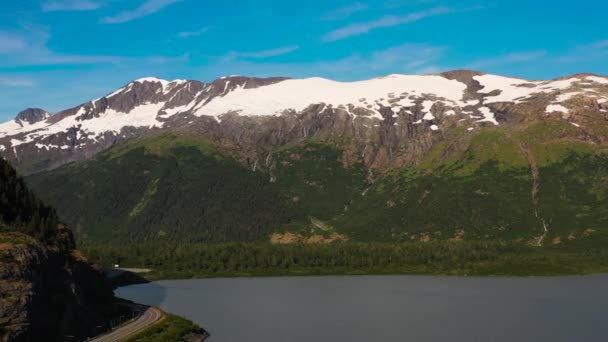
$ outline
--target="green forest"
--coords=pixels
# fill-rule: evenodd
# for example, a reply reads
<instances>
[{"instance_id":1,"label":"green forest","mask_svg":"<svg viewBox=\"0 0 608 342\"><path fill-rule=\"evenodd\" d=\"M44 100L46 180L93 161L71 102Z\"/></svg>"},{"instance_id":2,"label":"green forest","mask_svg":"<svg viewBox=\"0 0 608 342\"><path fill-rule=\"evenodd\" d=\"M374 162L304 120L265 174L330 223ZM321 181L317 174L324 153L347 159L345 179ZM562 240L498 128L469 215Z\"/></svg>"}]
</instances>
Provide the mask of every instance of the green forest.
<instances>
[{"instance_id":1,"label":"green forest","mask_svg":"<svg viewBox=\"0 0 608 342\"><path fill-rule=\"evenodd\" d=\"M519 243L495 241L439 241L424 243L336 243L325 245L275 245L260 243L193 244L138 244L130 246L91 246L83 249L92 261L107 266L118 264L122 267L141 267L153 269L151 273L143 275L149 279L194 278L236 276L309 275L348 274L434 274L457 275L509 275L513 276L574 274L604 272L608 271L608 251L603 247L608 239L608 235L591 239L582 239L566 246L538 248Z\"/></svg>"},{"instance_id":2,"label":"green forest","mask_svg":"<svg viewBox=\"0 0 608 342\"><path fill-rule=\"evenodd\" d=\"M74 248L71 233L67 230L58 230L59 224L60 223L55 209L44 204L27 186L24 180L18 176L16 172L4 159L0 158L0 233L15 232L23 233L35 238L46 243L52 243L67 244L63 247Z\"/></svg>"},{"instance_id":3,"label":"green forest","mask_svg":"<svg viewBox=\"0 0 608 342\"><path fill-rule=\"evenodd\" d=\"M340 234L350 241L369 242L404 242L461 239L530 242L543 234L543 225L549 226L544 244L581 237L586 232L601 232L608 224L608 157L605 151L580 143L565 144L555 137L573 134L567 126L546 124L520 133L517 139L529 145L525 148L517 144L504 131L492 130L482 131L475 135L464 149L454 151L450 144L451 135L416 166L385 170L368 180L368 171L362 164L342 165L345 142L317 139L260 153L259 159L269 160L265 170L233 158L201 138L166 134L121 144L89 160L73 163L52 171L27 177L27 181L44 200L57 208L60 215L74 231L80 245L119 244L138 244L156 241L184 243L268 242L273 233L295 233L307 238L316 235ZM529 158L537 166L536 175L531 172Z\"/></svg>"}]
</instances>

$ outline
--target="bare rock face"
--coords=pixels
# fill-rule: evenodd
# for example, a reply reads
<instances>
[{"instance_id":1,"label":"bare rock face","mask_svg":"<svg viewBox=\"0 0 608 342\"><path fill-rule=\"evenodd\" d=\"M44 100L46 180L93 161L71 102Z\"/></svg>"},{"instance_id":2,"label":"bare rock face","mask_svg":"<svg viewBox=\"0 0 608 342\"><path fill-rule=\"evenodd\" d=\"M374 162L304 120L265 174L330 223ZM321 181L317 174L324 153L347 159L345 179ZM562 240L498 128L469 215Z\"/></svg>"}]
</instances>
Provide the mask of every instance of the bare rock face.
<instances>
[{"instance_id":1,"label":"bare rock face","mask_svg":"<svg viewBox=\"0 0 608 342\"><path fill-rule=\"evenodd\" d=\"M253 78L241 76L223 77L210 83L182 80L167 81L155 78L147 78L136 80L108 95L47 117L38 110L26 110L17 120L0 125L0 155L25 174L49 170L70 162L89 158L125 140L166 132L195 134L217 145L239 159L260 165L273 148L310 139L341 140L345 151L343 159L346 164L361 162L373 170L415 164L450 133L459 132L464 138L483 128L497 129L547 120L563 120L584 131L585 140L601 141L605 138L597 127L598 122L605 123L608 117L608 78L586 73L549 81L530 81L465 70L457 70L436 75L414 76L394 75L357 82L339 82L323 79Z\"/></svg>"},{"instance_id":2,"label":"bare rock face","mask_svg":"<svg viewBox=\"0 0 608 342\"><path fill-rule=\"evenodd\" d=\"M38 108L28 108L18 113L14 120L16 121L29 124L33 124L46 119L52 115L45 110Z\"/></svg>"},{"instance_id":3,"label":"bare rock face","mask_svg":"<svg viewBox=\"0 0 608 342\"><path fill-rule=\"evenodd\" d=\"M104 331L107 323L103 313L113 300L112 290L101 272L93 268L74 254L70 254L58 247L46 245L20 234L12 235L22 241L15 243L0 243L0 252L3 261L0 265L0 335L0 341L62 341L70 337L77 341Z\"/></svg>"},{"instance_id":4,"label":"bare rock face","mask_svg":"<svg viewBox=\"0 0 608 342\"><path fill-rule=\"evenodd\" d=\"M72 232L60 223L55 210L47 206L35 196L7 162L0 158L0 341L50 341L81 340L101 332L114 309L112 288L106 281L102 273L90 265L75 248L75 242Z\"/></svg>"}]
</instances>

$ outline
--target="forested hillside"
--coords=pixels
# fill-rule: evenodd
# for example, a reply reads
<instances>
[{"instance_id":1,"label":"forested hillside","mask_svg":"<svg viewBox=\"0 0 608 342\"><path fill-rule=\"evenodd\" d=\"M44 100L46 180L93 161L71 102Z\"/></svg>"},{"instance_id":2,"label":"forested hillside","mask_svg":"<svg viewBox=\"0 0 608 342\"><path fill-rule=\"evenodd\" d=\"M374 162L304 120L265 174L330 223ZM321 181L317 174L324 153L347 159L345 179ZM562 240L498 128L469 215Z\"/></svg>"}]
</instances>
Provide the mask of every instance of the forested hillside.
<instances>
[{"instance_id":1,"label":"forested hillside","mask_svg":"<svg viewBox=\"0 0 608 342\"><path fill-rule=\"evenodd\" d=\"M55 210L47 206L39 200L27 186L22 178L17 176L16 171L4 160L0 158L0 225L1 231L15 231L27 234L46 242L55 242L57 237L59 221Z\"/></svg>"},{"instance_id":2,"label":"forested hillside","mask_svg":"<svg viewBox=\"0 0 608 342\"><path fill-rule=\"evenodd\" d=\"M351 158L349 141L330 137L313 139L260 153L267 156L263 168L234 158L225 150L195 135L165 134L122 144L90 160L71 164L53 171L31 176L28 181L45 199L58 207L62 215L75 228L79 240L86 244L113 243L118 244L151 241L209 242L258 241L287 242L376 241L391 242L445 240L511 240L536 245L560 244L607 229L608 221L608 155L603 145L580 141L577 128L564 122L548 121L530 125L483 129L471 136L459 128L447 132L443 142L438 144L418 163L403 168L371 169Z\"/></svg>"},{"instance_id":3,"label":"forested hillside","mask_svg":"<svg viewBox=\"0 0 608 342\"><path fill-rule=\"evenodd\" d=\"M41 202L29 189L8 163L0 158L0 341L64 341L66 336L70 336L79 341L101 332L106 328L110 317L116 314L120 308L115 307L112 289L100 271L92 267L80 253L74 249L74 241L71 231L60 223L55 210Z\"/></svg>"}]
</instances>

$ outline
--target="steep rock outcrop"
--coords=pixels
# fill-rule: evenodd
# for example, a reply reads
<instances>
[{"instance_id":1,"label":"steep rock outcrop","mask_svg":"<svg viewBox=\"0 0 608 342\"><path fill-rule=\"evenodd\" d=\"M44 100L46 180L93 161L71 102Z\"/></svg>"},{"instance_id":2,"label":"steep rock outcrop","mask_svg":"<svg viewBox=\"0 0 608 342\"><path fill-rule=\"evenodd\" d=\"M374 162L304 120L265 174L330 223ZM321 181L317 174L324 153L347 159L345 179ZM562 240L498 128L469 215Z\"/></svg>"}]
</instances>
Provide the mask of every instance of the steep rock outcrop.
<instances>
[{"instance_id":1,"label":"steep rock outcrop","mask_svg":"<svg viewBox=\"0 0 608 342\"><path fill-rule=\"evenodd\" d=\"M47 245L21 234L16 233L2 236L4 241L10 237L13 242L0 242L0 253L2 260L0 267L0 333L1 341L50 341L83 340L87 337L93 336L107 328L107 319L112 310L113 294L111 288L100 271L93 268L78 256L76 251L68 252L56 246Z\"/></svg>"}]
</instances>

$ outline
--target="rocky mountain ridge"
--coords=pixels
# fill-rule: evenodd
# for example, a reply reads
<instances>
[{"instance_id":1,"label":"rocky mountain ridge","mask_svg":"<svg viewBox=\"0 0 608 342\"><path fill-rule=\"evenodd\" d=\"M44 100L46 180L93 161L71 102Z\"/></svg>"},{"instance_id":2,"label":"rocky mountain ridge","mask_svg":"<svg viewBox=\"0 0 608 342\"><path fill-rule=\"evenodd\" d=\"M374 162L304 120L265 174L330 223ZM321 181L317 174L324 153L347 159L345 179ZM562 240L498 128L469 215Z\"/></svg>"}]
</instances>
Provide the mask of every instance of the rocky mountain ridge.
<instances>
[{"instance_id":1,"label":"rocky mountain ridge","mask_svg":"<svg viewBox=\"0 0 608 342\"><path fill-rule=\"evenodd\" d=\"M351 241L425 241L436 239L492 240L497 239L525 241L537 246L575 237L590 229L599 232L606 226L608 139L608 78L583 73L549 81L530 81L468 71L456 71L435 75L392 75L359 82L339 82L323 79L252 79L234 76L220 79L214 85L152 79L137 80L102 99L67 111L0 139L0 144L7 144L3 156L30 174L27 181L46 201L55 205L83 244L140 242L157 240L187 242L272 241L272 235L330 238L335 233ZM173 103L182 92L184 97Z\"/></svg>"},{"instance_id":2,"label":"rocky mountain ridge","mask_svg":"<svg viewBox=\"0 0 608 342\"><path fill-rule=\"evenodd\" d=\"M138 79L105 96L63 111L39 121L20 118L0 125L0 154L23 173L34 173L55 168L69 162L88 158L122 141L135 137L143 137L166 131L198 135L220 146L240 160L249 160L256 167L263 167L272 148L321 136L351 139L353 143L344 163L361 160L370 168L398 167L418 162L450 129L461 128L470 133L480 128L498 126L511 123L547 119L563 120L580 129L583 139L603 141L604 137L590 129L595 119L608 120L608 78L589 74L580 74L549 81L532 81L460 70L436 75L390 75L359 82L338 82L320 78L297 79L275 78L224 77L209 83L181 80L168 81L155 78Z\"/></svg>"}]
</instances>

